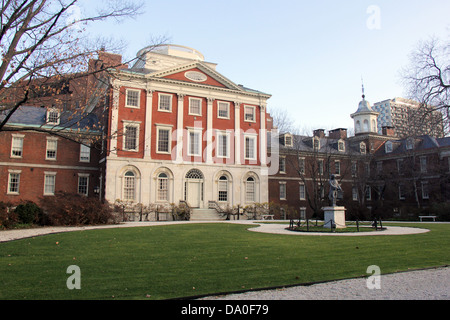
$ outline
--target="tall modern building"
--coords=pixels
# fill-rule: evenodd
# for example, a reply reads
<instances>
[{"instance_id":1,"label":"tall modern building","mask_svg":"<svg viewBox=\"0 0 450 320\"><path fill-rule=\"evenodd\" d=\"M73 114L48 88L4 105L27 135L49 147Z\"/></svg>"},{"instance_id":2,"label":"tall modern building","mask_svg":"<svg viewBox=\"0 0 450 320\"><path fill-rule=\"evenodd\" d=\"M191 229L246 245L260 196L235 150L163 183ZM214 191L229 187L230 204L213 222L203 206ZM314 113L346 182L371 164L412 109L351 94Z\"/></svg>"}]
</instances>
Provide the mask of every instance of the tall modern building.
<instances>
[{"instance_id":1,"label":"tall modern building","mask_svg":"<svg viewBox=\"0 0 450 320\"><path fill-rule=\"evenodd\" d=\"M427 134L439 138L444 136L442 122L442 114L438 111L432 111L431 107L425 110L418 102L404 98L396 97L396 98L384 100L376 103L372 107L374 111L379 112L378 123L378 131L381 135L383 127L390 127L394 129L395 135L399 138L404 138L410 136L417 136Z\"/></svg>"}]
</instances>

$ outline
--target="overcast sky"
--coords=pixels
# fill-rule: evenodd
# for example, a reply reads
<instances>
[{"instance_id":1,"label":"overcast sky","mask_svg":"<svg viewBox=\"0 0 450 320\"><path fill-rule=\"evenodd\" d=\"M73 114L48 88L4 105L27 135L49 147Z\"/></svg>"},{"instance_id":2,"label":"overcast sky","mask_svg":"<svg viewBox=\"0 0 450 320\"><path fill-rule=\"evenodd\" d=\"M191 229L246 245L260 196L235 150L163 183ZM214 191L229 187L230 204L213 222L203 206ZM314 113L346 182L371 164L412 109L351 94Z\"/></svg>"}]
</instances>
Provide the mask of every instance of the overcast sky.
<instances>
[{"instance_id":1,"label":"overcast sky","mask_svg":"<svg viewBox=\"0 0 450 320\"><path fill-rule=\"evenodd\" d=\"M206 61L218 64L217 71L236 83L271 94L268 109L279 108L286 109L295 119L298 127L304 129L322 128L329 129L341 127L352 129L353 122L349 115L356 111L361 95L361 76L364 80L366 99L372 104L386 99L405 95L399 76L400 69L408 64L409 55L419 41L435 36L450 41L450 0L403 0L375 1L352 0L342 1L321 0L315 1L285 0L146 0L145 13L134 20L129 20L121 24L97 24L90 27L89 32L123 40L128 44L125 56L134 57L137 51L146 46L153 37L166 36L172 43L194 48L204 54ZM90 4L102 2L90 0Z\"/></svg>"}]
</instances>

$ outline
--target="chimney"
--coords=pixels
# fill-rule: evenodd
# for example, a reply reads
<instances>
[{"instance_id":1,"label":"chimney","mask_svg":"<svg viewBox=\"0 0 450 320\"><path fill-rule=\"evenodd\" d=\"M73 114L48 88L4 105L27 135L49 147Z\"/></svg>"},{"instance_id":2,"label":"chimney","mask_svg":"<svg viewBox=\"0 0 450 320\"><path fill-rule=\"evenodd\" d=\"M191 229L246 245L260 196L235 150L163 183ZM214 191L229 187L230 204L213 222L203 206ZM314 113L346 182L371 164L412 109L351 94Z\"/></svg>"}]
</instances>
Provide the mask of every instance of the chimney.
<instances>
[{"instance_id":1,"label":"chimney","mask_svg":"<svg viewBox=\"0 0 450 320\"><path fill-rule=\"evenodd\" d=\"M394 127L388 126L383 126L382 129L382 135L387 136L391 136L391 137L395 136L395 132Z\"/></svg>"},{"instance_id":2,"label":"chimney","mask_svg":"<svg viewBox=\"0 0 450 320\"><path fill-rule=\"evenodd\" d=\"M347 129L343 128L339 128L329 131L329 138L336 139L346 139L347 137Z\"/></svg>"},{"instance_id":3,"label":"chimney","mask_svg":"<svg viewBox=\"0 0 450 320\"><path fill-rule=\"evenodd\" d=\"M323 129L317 129L313 131L313 136L315 137L324 138L325 136L325 130Z\"/></svg>"}]
</instances>

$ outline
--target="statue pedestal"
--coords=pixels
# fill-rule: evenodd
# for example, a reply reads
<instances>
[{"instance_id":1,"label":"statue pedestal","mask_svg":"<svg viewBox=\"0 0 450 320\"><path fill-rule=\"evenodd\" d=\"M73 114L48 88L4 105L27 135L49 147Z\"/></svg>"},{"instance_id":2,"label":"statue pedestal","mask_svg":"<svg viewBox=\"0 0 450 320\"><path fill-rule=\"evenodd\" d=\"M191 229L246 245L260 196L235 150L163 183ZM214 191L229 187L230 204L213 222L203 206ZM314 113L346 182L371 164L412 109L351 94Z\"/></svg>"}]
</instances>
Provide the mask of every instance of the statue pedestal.
<instances>
[{"instance_id":1,"label":"statue pedestal","mask_svg":"<svg viewBox=\"0 0 450 320\"><path fill-rule=\"evenodd\" d=\"M324 227L327 228L331 228L331 224L333 223L337 229L344 228L346 228L345 213L345 207L333 206L335 207L326 207L322 208L324 211Z\"/></svg>"}]
</instances>

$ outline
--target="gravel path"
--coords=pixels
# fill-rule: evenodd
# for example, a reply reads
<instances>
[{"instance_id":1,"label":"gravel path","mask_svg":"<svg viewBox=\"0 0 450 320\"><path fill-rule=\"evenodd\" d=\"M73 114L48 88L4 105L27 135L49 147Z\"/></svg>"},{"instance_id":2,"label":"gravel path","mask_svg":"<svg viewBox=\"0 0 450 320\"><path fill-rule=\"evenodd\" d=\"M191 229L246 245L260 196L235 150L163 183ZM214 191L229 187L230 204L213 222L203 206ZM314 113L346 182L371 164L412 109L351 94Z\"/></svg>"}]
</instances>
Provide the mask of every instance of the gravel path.
<instances>
[{"instance_id":1,"label":"gravel path","mask_svg":"<svg viewBox=\"0 0 450 320\"><path fill-rule=\"evenodd\" d=\"M380 289L368 289L366 278L360 278L322 283L314 285L290 287L281 289L257 291L230 295L206 297L201 300L310 300L314 299L335 300L450 300L450 267L422 270L383 275L380 276ZM0 231L0 242L8 241L47 234L81 230L111 228L143 226L151 226L191 222L130 222L118 225L87 227L53 227L19 230ZM249 229L251 231L305 236L314 235L311 233L292 232L285 230L286 225L278 224L262 224ZM374 236L385 235L396 235L427 232L430 230L420 228L388 227L386 231L366 233ZM233 221L233 223L249 224L255 221ZM365 235L366 234L360 233L352 236ZM339 236L339 234L327 234L334 236Z\"/></svg>"},{"instance_id":2,"label":"gravel path","mask_svg":"<svg viewBox=\"0 0 450 320\"><path fill-rule=\"evenodd\" d=\"M380 276L380 289L368 289L367 283L368 279L364 278L351 279L324 283L308 286L300 286L271 290L256 291L238 294L233 294L221 296L214 296L202 298L201 300L450 300L450 267L440 268L405 272Z\"/></svg>"}]
</instances>

